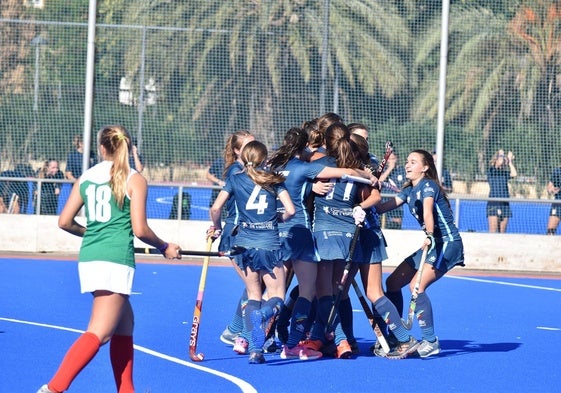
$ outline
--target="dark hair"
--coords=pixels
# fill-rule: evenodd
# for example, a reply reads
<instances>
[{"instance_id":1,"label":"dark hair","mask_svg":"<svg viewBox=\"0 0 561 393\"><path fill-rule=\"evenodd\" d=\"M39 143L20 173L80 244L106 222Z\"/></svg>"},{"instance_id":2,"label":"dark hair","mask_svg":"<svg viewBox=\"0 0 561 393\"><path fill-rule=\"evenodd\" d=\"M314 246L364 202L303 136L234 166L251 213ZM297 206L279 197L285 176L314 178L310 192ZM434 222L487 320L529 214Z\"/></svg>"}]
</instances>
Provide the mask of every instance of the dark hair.
<instances>
[{"instance_id":1,"label":"dark hair","mask_svg":"<svg viewBox=\"0 0 561 393\"><path fill-rule=\"evenodd\" d=\"M421 149L417 149L410 152L410 153L415 153L421 155L423 164L424 165L428 166L428 168L424 175L427 178L434 181L440 189L441 193L450 207L450 203L442 186L438 176L438 172L435 164L434 159L431 153L425 150ZM409 180L403 184L403 188L409 187L413 185Z\"/></svg>"},{"instance_id":2,"label":"dark hair","mask_svg":"<svg viewBox=\"0 0 561 393\"><path fill-rule=\"evenodd\" d=\"M350 132L352 133L356 130L361 129L367 130L365 131L369 132L369 130L367 126L361 123L351 123L346 126L348 127Z\"/></svg>"},{"instance_id":3,"label":"dark hair","mask_svg":"<svg viewBox=\"0 0 561 393\"><path fill-rule=\"evenodd\" d=\"M365 166L370 164L369 145L365 138L358 134L350 133L350 139L354 144L356 148L355 153L358 160Z\"/></svg>"},{"instance_id":4,"label":"dark hair","mask_svg":"<svg viewBox=\"0 0 561 393\"><path fill-rule=\"evenodd\" d=\"M306 146L307 145L308 137L305 131L297 127L292 127L285 135L283 145L279 147L277 151L269 161L269 164L272 170L277 170L285 166L289 160L302 153Z\"/></svg>"},{"instance_id":5,"label":"dark hair","mask_svg":"<svg viewBox=\"0 0 561 393\"><path fill-rule=\"evenodd\" d=\"M350 133L347 127L342 123L334 123L328 127L325 133L326 149L326 155L336 158L337 166L340 168L358 168L362 167L361 162L356 157L354 153L357 148L350 138Z\"/></svg>"}]
</instances>

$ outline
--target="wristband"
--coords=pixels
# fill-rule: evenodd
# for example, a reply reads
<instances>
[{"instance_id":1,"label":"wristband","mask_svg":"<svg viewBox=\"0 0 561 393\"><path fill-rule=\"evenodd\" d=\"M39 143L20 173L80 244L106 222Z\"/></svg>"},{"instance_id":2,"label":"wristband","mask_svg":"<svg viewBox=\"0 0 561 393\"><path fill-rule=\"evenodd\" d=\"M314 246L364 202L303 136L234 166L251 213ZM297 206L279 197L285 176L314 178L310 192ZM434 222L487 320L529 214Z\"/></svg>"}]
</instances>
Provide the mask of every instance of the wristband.
<instances>
[{"instance_id":1,"label":"wristband","mask_svg":"<svg viewBox=\"0 0 561 393\"><path fill-rule=\"evenodd\" d=\"M430 252L434 249L435 245L435 239L432 233L433 232L427 232L426 235L430 242L430 246L429 247L428 252Z\"/></svg>"},{"instance_id":2,"label":"wristband","mask_svg":"<svg viewBox=\"0 0 561 393\"><path fill-rule=\"evenodd\" d=\"M165 252L169 246L170 245L166 242L164 242L163 246L157 249L161 252L161 253L165 255Z\"/></svg>"}]
</instances>

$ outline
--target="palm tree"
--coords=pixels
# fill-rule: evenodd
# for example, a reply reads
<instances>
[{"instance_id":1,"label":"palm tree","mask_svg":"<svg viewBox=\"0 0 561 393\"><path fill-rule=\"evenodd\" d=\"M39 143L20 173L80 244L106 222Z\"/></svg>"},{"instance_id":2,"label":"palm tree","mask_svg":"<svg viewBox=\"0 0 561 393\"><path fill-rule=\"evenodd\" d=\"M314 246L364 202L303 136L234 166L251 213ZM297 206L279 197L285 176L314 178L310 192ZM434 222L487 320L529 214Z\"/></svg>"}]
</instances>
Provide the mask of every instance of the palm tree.
<instances>
[{"instance_id":1,"label":"palm tree","mask_svg":"<svg viewBox=\"0 0 561 393\"><path fill-rule=\"evenodd\" d=\"M215 97L228 99L231 104L229 113L232 118L244 117L241 113L248 112L247 125L256 132L259 139L270 145L275 141L279 117L286 115L292 125L304 118L297 119L279 111L279 101L295 101L300 115L317 116L317 89L297 97L291 91L302 91L305 85L314 85L314 76L321 56L324 34L323 25L324 1L229 1L200 1L198 13L189 21L189 25L196 28L190 34L189 48L202 48L197 57L197 78L207 81L209 68L217 71L211 83L203 86L203 98L197 108L199 113L209 113L216 103ZM340 69L349 89L359 86L368 94L376 92L391 97L407 87L407 68L399 54L407 48L410 36L407 26L393 6L388 1L338 1L331 1L328 67L331 77ZM216 69L214 57L219 51L227 51L228 66ZM234 124L236 120L230 120L227 124Z\"/></svg>"},{"instance_id":2,"label":"palm tree","mask_svg":"<svg viewBox=\"0 0 561 393\"><path fill-rule=\"evenodd\" d=\"M539 134L541 150L533 158L532 165L541 169L537 174L543 183L549 169L544 159L548 154L545 149L557 141L552 132L559 122L558 98L561 91L556 79L560 73L561 27L561 9L557 1L540 1L520 6L510 20L483 8L453 7L450 19L450 48L458 48L450 52L447 82L447 105L446 122L465 127L466 137L477 140L480 172L484 171L486 161L494 144L515 138L504 133L518 125L535 123L544 131ZM420 75L437 75L434 71L437 67L435 53L438 49L440 24L435 23L434 27L429 31L417 53L416 62ZM438 83L435 77L427 77L422 88L424 93L419 95L413 115L416 119L436 117ZM499 127L499 118L505 126Z\"/></svg>"}]
</instances>

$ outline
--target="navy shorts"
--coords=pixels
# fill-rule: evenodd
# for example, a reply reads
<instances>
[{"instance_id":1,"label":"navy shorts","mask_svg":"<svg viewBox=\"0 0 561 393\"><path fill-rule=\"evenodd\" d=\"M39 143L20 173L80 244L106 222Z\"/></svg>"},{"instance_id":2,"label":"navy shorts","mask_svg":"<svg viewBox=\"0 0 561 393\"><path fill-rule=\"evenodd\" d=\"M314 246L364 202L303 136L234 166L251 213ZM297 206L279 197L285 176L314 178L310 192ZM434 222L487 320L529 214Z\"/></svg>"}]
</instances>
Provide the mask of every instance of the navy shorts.
<instances>
[{"instance_id":1,"label":"navy shorts","mask_svg":"<svg viewBox=\"0 0 561 393\"><path fill-rule=\"evenodd\" d=\"M464 261L464 250L462 241L452 241L448 242L437 242L434 249L430 252L428 254L425 262L433 266L442 273L444 274L456 266L465 266ZM419 268L423 250L419 249L404 260L413 268L417 270Z\"/></svg>"},{"instance_id":2,"label":"navy shorts","mask_svg":"<svg viewBox=\"0 0 561 393\"><path fill-rule=\"evenodd\" d=\"M280 231L279 234L282 248L285 253L286 260L296 260L308 262L319 262L314 245L314 241L311 230L301 225L291 227L288 231Z\"/></svg>"},{"instance_id":3,"label":"navy shorts","mask_svg":"<svg viewBox=\"0 0 561 393\"><path fill-rule=\"evenodd\" d=\"M350 247L353 236L353 232L328 230L315 232L313 234L315 245L319 259L323 261L342 260L347 260L349 256Z\"/></svg>"},{"instance_id":4,"label":"navy shorts","mask_svg":"<svg viewBox=\"0 0 561 393\"><path fill-rule=\"evenodd\" d=\"M552 204L550 209L549 216L551 216L561 218L561 204Z\"/></svg>"},{"instance_id":5,"label":"navy shorts","mask_svg":"<svg viewBox=\"0 0 561 393\"><path fill-rule=\"evenodd\" d=\"M231 250L233 246L235 225L232 223L226 223L223 228L220 240L220 242L218 246L218 251L222 252L226 252Z\"/></svg>"},{"instance_id":6,"label":"navy shorts","mask_svg":"<svg viewBox=\"0 0 561 393\"><path fill-rule=\"evenodd\" d=\"M240 254L234 256L233 259L241 270L244 271L248 268L255 272L261 271L265 271L272 274L274 267L283 267L284 254L281 249L274 250L270 250L251 248L249 248Z\"/></svg>"},{"instance_id":7,"label":"navy shorts","mask_svg":"<svg viewBox=\"0 0 561 393\"><path fill-rule=\"evenodd\" d=\"M388 258L386 250L386 243L381 230L376 231L366 228L361 230L359 241L353 256L353 261L359 263L377 264L380 263Z\"/></svg>"},{"instance_id":8,"label":"navy shorts","mask_svg":"<svg viewBox=\"0 0 561 393\"><path fill-rule=\"evenodd\" d=\"M498 216L501 219L508 218L512 217L512 213L508 202L488 202L486 212L488 217Z\"/></svg>"}]
</instances>

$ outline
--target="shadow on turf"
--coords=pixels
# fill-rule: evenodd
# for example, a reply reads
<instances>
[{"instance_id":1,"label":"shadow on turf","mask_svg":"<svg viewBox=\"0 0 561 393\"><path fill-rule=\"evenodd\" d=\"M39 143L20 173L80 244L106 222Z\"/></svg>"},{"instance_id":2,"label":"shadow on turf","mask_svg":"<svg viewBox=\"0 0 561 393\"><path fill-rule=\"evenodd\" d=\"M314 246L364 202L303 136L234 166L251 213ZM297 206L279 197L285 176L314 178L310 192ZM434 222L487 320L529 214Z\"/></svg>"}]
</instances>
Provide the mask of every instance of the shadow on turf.
<instances>
[{"instance_id":1,"label":"shadow on turf","mask_svg":"<svg viewBox=\"0 0 561 393\"><path fill-rule=\"evenodd\" d=\"M440 340L441 348L442 349L441 356L446 356L482 352L509 352L518 349L521 345L520 343L510 342L484 343L462 340Z\"/></svg>"}]
</instances>

